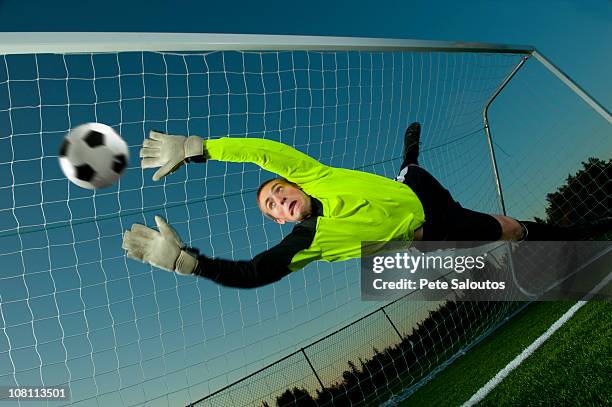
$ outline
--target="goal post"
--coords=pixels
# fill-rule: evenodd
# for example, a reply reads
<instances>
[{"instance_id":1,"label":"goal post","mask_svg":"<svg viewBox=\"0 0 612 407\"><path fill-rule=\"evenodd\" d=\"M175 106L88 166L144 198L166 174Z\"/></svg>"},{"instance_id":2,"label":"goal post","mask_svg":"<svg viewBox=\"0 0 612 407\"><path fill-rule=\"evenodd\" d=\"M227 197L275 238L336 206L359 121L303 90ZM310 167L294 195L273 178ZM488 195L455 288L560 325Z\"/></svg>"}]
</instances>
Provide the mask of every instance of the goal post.
<instances>
[{"instance_id":1,"label":"goal post","mask_svg":"<svg viewBox=\"0 0 612 407\"><path fill-rule=\"evenodd\" d=\"M271 175L252 165L229 163L192 164L159 182L151 182L152 171L140 169L137 152L150 130L207 137L258 137L284 142L328 165L365 171L393 178L399 169L404 130L411 121L423 122L421 162L467 207L495 214L515 210L516 200L505 201L507 187L514 198L516 180L495 157L507 155L489 122L488 109L536 51L532 46L394 39L220 34L142 33L0 33L0 263L6 271L0 275L0 386L65 386L72 396L66 405L169 405L216 402L201 399L210 394L221 405L240 399L242 404L275 403L287 388L291 397L306 391L312 396L325 385L341 392L345 382L380 402L425 379L520 308L516 303L464 305L402 301L384 305L360 301L359 262L314 263L274 284L253 290L228 289L194 277L179 277L127 259L121 247L121 234L134 223L154 225L154 215L163 215L188 245L200 248L203 254L230 259L249 259L280 241L290 230L265 220L255 204L254 190ZM84 122L102 122L114 128L128 143L131 160L119 182L111 188L92 191L81 190L63 177L57 162L61 139L72 128ZM571 81L570 88L609 122L609 112ZM407 338L418 353L378 353ZM537 60L558 77L567 77L537 53ZM583 145L585 155L600 146L603 136ZM385 366L377 370L369 361L375 356ZM536 203L520 209L534 217ZM254 383L230 386L246 376ZM548 181L558 184L563 177L556 174ZM345 376L347 359L354 363ZM439 352L422 356L425 348Z\"/></svg>"}]
</instances>

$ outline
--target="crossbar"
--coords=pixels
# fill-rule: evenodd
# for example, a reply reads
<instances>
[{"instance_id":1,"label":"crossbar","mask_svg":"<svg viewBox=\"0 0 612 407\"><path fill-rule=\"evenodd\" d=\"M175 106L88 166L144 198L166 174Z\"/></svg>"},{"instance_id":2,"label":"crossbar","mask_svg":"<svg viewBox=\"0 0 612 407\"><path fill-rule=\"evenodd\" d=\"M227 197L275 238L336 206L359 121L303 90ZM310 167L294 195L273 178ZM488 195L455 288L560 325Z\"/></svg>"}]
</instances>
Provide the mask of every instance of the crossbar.
<instances>
[{"instance_id":1,"label":"crossbar","mask_svg":"<svg viewBox=\"0 0 612 407\"><path fill-rule=\"evenodd\" d=\"M223 50L262 51L308 50L317 51L424 51L530 54L535 48L528 45L514 45L471 42L457 42L351 37L306 36L276 35L226 34L182 33L80 33L58 32L10 32L0 34L0 54L64 53L105 52L149 51L219 51Z\"/></svg>"}]
</instances>

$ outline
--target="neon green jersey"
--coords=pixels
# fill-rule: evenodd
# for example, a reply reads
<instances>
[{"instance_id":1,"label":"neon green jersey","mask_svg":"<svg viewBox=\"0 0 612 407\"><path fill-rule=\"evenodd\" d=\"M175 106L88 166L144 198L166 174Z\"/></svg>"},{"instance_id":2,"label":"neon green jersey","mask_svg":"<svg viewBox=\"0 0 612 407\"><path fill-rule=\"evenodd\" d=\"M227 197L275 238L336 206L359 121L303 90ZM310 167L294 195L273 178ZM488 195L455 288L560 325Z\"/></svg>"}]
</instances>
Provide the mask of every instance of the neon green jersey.
<instances>
[{"instance_id":1,"label":"neon green jersey","mask_svg":"<svg viewBox=\"0 0 612 407\"><path fill-rule=\"evenodd\" d=\"M305 193L321 202L323 215L316 218L316 230L310 246L302 248L293 255L288 266L291 270L296 270L315 260L337 261L361 257L361 241L388 241L395 240L412 241L415 232L424 222L424 213L422 205L414 192L405 184L377 175L349 169L329 167L287 145L269 140L250 138L223 138L204 141L209 160L233 162L247 162L256 164L263 168L299 185Z\"/></svg>"}]
</instances>

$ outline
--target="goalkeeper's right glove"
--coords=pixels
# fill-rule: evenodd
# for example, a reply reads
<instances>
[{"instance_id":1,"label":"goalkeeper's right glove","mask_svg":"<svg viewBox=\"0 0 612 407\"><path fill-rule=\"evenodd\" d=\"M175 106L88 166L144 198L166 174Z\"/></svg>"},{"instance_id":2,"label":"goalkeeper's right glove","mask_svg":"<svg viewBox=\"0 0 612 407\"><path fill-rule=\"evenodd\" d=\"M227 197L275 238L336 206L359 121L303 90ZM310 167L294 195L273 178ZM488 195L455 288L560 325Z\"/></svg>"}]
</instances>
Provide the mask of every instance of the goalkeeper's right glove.
<instances>
[{"instance_id":1,"label":"goalkeeper's right glove","mask_svg":"<svg viewBox=\"0 0 612 407\"><path fill-rule=\"evenodd\" d=\"M203 139L197 136L191 136L187 137L178 135L170 135L151 130L149 134L149 139L145 139L140 154L142 160L141 164L142 168L152 168L161 167L152 175L155 182L168 174L177 170L184 162L188 161L205 162L207 157L204 151Z\"/></svg>"},{"instance_id":2,"label":"goalkeeper's right glove","mask_svg":"<svg viewBox=\"0 0 612 407\"><path fill-rule=\"evenodd\" d=\"M127 257L144 262L168 271L174 271L182 275L191 275L198 265L198 259L184 247L183 243L174 229L160 216L155 216L155 221L158 227L159 232L140 224L133 224L131 230L124 233L122 246L127 252Z\"/></svg>"}]
</instances>

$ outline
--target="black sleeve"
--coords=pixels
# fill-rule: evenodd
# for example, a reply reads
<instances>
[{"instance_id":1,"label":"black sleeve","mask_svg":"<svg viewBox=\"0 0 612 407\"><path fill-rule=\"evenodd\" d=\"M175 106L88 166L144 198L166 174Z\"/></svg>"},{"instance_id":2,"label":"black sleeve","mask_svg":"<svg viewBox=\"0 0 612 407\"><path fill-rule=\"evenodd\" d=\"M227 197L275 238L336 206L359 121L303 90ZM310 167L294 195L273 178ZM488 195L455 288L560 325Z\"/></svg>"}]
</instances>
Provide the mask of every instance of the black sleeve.
<instances>
[{"instance_id":1,"label":"black sleeve","mask_svg":"<svg viewBox=\"0 0 612 407\"><path fill-rule=\"evenodd\" d=\"M249 261L236 261L210 258L202 255L198 256L198 265L193 274L210 279L224 286L243 288L253 288L269 284L279 280L291 272L289 266L294 256L299 252L311 246L316 230L316 218L312 217L295 226L291 233L284 238L279 244L259 254Z\"/></svg>"}]
</instances>

